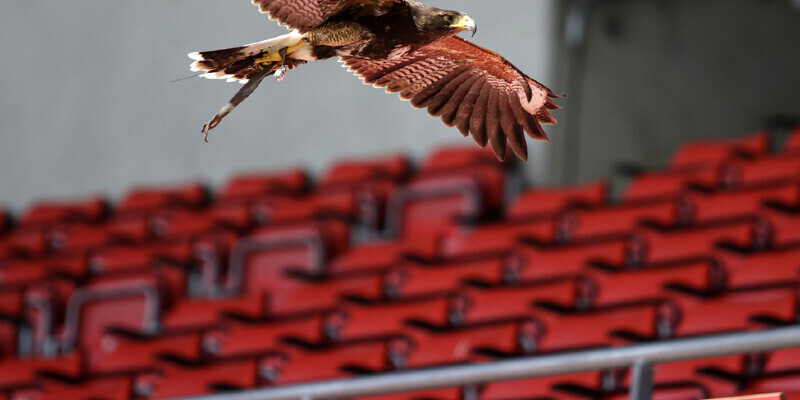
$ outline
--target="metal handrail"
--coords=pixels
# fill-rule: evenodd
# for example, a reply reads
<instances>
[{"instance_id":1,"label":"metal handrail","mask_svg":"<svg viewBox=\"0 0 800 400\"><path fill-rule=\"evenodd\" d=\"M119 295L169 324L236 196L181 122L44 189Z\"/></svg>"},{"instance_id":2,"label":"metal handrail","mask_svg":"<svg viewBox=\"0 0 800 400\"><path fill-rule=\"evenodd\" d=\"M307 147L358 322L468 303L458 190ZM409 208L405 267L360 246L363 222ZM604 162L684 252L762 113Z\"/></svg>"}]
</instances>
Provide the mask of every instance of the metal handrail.
<instances>
[{"instance_id":1,"label":"metal handrail","mask_svg":"<svg viewBox=\"0 0 800 400\"><path fill-rule=\"evenodd\" d=\"M184 400L287 400L338 399L451 387L552 375L630 367L635 367L632 395L635 400L649 399L652 391L652 365L657 363L773 350L792 347L800 347L800 326L790 326L754 332L740 332L670 340L612 348L606 348L502 360L480 364L460 365L421 370L387 373L372 376L341 380L324 381L298 385L250 390L237 393L229 393L188 398Z\"/></svg>"}]
</instances>

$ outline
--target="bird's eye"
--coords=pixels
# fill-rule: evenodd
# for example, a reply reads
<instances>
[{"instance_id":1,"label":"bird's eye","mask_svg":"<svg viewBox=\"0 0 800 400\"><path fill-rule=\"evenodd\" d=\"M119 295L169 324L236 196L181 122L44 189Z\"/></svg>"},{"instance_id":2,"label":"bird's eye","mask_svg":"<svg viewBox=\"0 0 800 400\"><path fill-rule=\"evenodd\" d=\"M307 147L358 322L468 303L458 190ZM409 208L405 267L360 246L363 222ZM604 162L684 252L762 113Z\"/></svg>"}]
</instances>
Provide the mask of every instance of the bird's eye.
<instances>
[{"instance_id":1,"label":"bird's eye","mask_svg":"<svg viewBox=\"0 0 800 400\"><path fill-rule=\"evenodd\" d=\"M449 15L445 15L444 18L445 22L450 23L452 23L454 19L453 16Z\"/></svg>"}]
</instances>

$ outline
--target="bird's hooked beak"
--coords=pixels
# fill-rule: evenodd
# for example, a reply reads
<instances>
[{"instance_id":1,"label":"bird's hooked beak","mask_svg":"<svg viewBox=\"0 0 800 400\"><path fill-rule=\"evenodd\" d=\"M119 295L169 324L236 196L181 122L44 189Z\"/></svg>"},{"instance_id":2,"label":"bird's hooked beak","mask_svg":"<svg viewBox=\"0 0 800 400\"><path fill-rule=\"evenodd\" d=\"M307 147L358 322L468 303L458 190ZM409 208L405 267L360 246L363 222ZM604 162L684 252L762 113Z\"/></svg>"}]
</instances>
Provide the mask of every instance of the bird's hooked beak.
<instances>
[{"instance_id":1,"label":"bird's hooked beak","mask_svg":"<svg viewBox=\"0 0 800 400\"><path fill-rule=\"evenodd\" d=\"M452 28L471 31L473 37L477 31L477 25L474 20L473 20L468 16L464 14L457 16L451 25Z\"/></svg>"}]
</instances>

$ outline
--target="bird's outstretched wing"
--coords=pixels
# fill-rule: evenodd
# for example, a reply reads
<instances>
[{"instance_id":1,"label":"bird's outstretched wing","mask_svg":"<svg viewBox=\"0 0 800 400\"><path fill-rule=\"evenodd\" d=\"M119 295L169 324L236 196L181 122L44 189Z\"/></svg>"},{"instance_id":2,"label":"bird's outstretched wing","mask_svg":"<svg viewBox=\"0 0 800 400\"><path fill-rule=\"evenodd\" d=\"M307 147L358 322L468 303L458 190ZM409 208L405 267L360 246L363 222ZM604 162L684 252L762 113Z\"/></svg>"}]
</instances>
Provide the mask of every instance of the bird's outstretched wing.
<instances>
[{"instance_id":1,"label":"bird's outstretched wing","mask_svg":"<svg viewBox=\"0 0 800 400\"><path fill-rule=\"evenodd\" d=\"M350 11L356 15L360 12L365 12L375 15L380 15L380 11L391 7L397 4L403 4L406 0L252 0L253 5L257 5L262 13L267 13L272 20L276 20L280 23L304 33L320 25L329 18L346 11Z\"/></svg>"},{"instance_id":2,"label":"bird's outstretched wing","mask_svg":"<svg viewBox=\"0 0 800 400\"><path fill-rule=\"evenodd\" d=\"M505 159L507 143L521 159L527 160L527 147L523 131L533 138L539 140L548 140L540 124L553 124L557 121L547 111L559 108L550 98L560 98L543 85L526 76L509 62L496 53L454 36L395 59L373 60L343 57L344 64L362 78L365 83L384 88L391 93L399 92L402 100L410 100L412 107L419 108L427 107L430 116L440 117L447 126L456 126L463 136L471 134L478 145L484 147L489 143L499 159Z\"/></svg>"}]
</instances>

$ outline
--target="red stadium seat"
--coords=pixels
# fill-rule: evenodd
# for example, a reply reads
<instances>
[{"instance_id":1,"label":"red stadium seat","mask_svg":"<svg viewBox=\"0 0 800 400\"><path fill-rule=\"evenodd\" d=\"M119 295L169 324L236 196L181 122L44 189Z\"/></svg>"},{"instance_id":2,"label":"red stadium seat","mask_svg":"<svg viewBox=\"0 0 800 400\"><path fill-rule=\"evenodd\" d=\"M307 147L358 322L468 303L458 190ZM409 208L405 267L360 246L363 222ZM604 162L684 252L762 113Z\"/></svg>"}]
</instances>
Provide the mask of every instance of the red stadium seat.
<instances>
[{"instance_id":1,"label":"red stadium seat","mask_svg":"<svg viewBox=\"0 0 800 400\"><path fill-rule=\"evenodd\" d=\"M506 217L511 220L552 215L576 205L580 205L588 208L599 207L605 204L608 198L608 187L607 183L599 181L580 186L559 188L530 189L523 192L508 206Z\"/></svg>"},{"instance_id":2,"label":"red stadium seat","mask_svg":"<svg viewBox=\"0 0 800 400\"><path fill-rule=\"evenodd\" d=\"M800 214L789 211L774 209L764 209L761 215L768 221L772 229L773 233L772 241L774 246L786 246L800 243Z\"/></svg>"},{"instance_id":3,"label":"red stadium seat","mask_svg":"<svg viewBox=\"0 0 800 400\"><path fill-rule=\"evenodd\" d=\"M455 146L435 149L426 156L419 165L422 172L428 172L446 170L460 170L466 167L485 166L493 168L497 168L498 164L495 157L489 151L471 146Z\"/></svg>"},{"instance_id":4,"label":"red stadium seat","mask_svg":"<svg viewBox=\"0 0 800 400\"><path fill-rule=\"evenodd\" d=\"M30 285L44 280L48 277L50 263L46 261L18 260L0 260L0 283L3 287L10 286L21 286Z\"/></svg>"},{"instance_id":5,"label":"red stadium seat","mask_svg":"<svg viewBox=\"0 0 800 400\"><path fill-rule=\"evenodd\" d=\"M702 166L682 168L666 171L660 171L648 172L635 176L628 184L622 196L622 202L629 202L668 198L676 198L686 191L691 184L699 182L706 182L715 180L717 176L717 171L714 167L700 165Z\"/></svg>"},{"instance_id":6,"label":"red stadium seat","mask_svg":"<svg viewBox=\"0 0 800 400\"><path fill-rule=\"evenodd\" d=\"M76 348L97 349L103 346L103 339L108 328L122 328L137 332L154 332L158 328L160 312L164 300L159 288L159 282L152 276L137 277L102 280L75 290L70 297L67 304L62 339L64 349L70 351Z\"/></svg>"},{"instance_id":7,"label":"red stadium seat","mask_svg":"<svg viewBox=\"0 0 800 400\"><path fill-rule=\"evenodd\" d=\"M651 396L652 400L675 400L698 399L704 399L709 397L708 389L699 383L688 382L674 382L676 383L657 385L654 389ZM628 389L622 389L615 393L606 394L595 398L602 400L624 400L629 398Z\"/></svg>"},{"instance_id":8,"label":"red stadium seat","mask_svg":"<svg viewBox=\"0 0 800 400\"><path fill-rule=\"evenodd\" d=\"M436 256L438 249L438 242L431 240L427 241L421 240L399 241L373 241L356 246L332 259L328 265L328 271L332 274L339 274L386 270L396 266L411 257L426 259L431 259Z\"/></svg>"},{"instance_id":9,"label":"red stadium seat","mask_svg":"<svg viewBox=\"0 0 800 400\"><path fill-rule=\"evenodd\" d=\"M329 314L327 323L329 335L333 338L340 340L346 340L396 334L405 330L408 322L415 321L422 322L429 325L444 327L463 321L462 317L457 313L463 309L455 307L461 304L459 297L443 295L443 296L427 297L388 302L357 304L344 304L338 307L338 310Z\"/></svg>"},{"instance_id":10,"label":"red stadium seat","mask_svg":"<svg viewBox=\"0 0 800 400\"><path fill-rule=\"evenodd\" d=\"M532 314L534 303L544 303L553 304L565 309L576 309L579 305L580 283L577 279L565 279L535 284L517 285L506 287L502 286L487 288L470 288L460 291L467 299L465 319L471 322L476 322L526 316Z\"/></svg>"},{"instance_id":11,"label":"red stadium seat","mask_svg":"<svg viewBox=\"0 0 800 400\"><path fill-rule=\"evenodd\" d=\"M363 276L345 277L320 281L293 277L283 290L276 290L266 294L267 314L274 317L281 316L298 315L311 312L327 310L336 306L343 297L349 295L356 295L367 298L378 299L383 298L383 277L377 274Z\"/></svg>"},{"instance_id":12,"label":"red stadium seat","mask_svg":"<svg viewBox=\"0 0 800 400\"><path fill-rule=\"evenodd\" d=\"M344 218L355 218L359 214L356 192L342 190L332 191L321 191L302 196L274 196L256 197L247 199L220 201L213 204L211 213L215 222L236 227L249 227L255 224L277 224L312 220L327 216L334 216Z\"/></svg>"},{"instance_id":13,"label":"red stadium seat","mask_svg":"<svg viewBox=\"0 0 800 400\"><path fill-rule=\"evenodd\" d=\"M678 215L678 204L674 200L668 200L637 204L624 204L616 206L611 206L594 210L571 210L558 217L556 223L556 240L562 243L578 240L623 235L630 232L643 222L653 222L668 226L672 226Z\"/></svg>"},{"instance_id":14,"label":"red stadium seat","mask_svg":"<svg viewBox=\"0 0 800 400\"><path fill-rule=\"evenodd\" d=\"M522 239L533 239L545 243L552 243L556 225L553 219L548 218L525 222L507 222L480 224L454 233L443 239L442 248L443 255L447 257L468 257L473 256L502 254L510 251L519 244Z\"/></svg>"},{"instance_id":15,"label":"red stadium seat","mask_svg":"<svg viewBox=\"0 0 800 400\"><path fill-rule=\"evenodd\" d=\"M219 190L216 196L218 200L228 200L259 197L267 195L294 195L304 193L309 185L308 178L305 172L299 169L277 172L251 173L238 174L228 179Z\"/></svg>"},{"instance_id":16,"label":"red stadium seat","mask_svg":"<svg viewBox=\"0 0 800 400\"><path fill-rule=\"evenodd\" d=\"M777 186L754 189L735 190L717 193L703 193L695 192L688 194L688 198L694 206L695 222L700 223L734 219L735 218L753 216L757 214L765 202L769 201L793 204L797 203L800 192L796 183L791 183Z\"/></svg>"},{"instance_id":17,"label":"red stadium seat","mask_svg":"<svg viewBox=\"0 0 800 400\"><path fill-rule=\"evenodd\" d=\"M723 283L724 271L720 271L712 262L705 260L653 266L647 266L637 269L611 268L599 268L588 273L595 285L591 298L592 304L599 306L619 303L641 301L660 297L667 285L678 285L701 293L705 293L718 289Z\"/></svg>"},{"instance_id":18,"label":"red stadium seat","mask_svg":"<svg viewBox=\"0 0 800 400\"><path fill-rule=\"evenodd\" d=\"M796 322L797 314L797 294L795 289L765 289L736 292L730 292L711 299L696 298L692 296L677 296L672 298L679 304L680 314L674 333L675 336L687 336L753 329L764 325L753 318L759 317L768 319L767 323L779 323L783 324Z\"/></svg>"},{"instance_id":19,"label":"red stadium seat","mask_svg":"<svg viewBox=\"0 0 800 400\"><path fill-rule=\"evenodd\" d=\"M82 366L82 358L79 353L74 353L69 355L47 358L32 358L28 359L18 358L0 358L0 388L16 387L23 386L30 386L35 384L37 380L37 374L44 371L53 372L67 376L79 376Z\"/></svg>"},{"instance_id":20,"label":"red stadium seat","mask_svg":"<svg viewBox=\"0 0 800 400\"><path fill-rule=\"evenodd\" d=\"M684 145L675 152L670 162L672 168L709 164L718 164L740 154L757 155L763 154L767 151L768 143L768 136L764 133L759 132L752 135L741 138L729 139L717 139L691 142Z\"/></svg>"},{"instance_id":21,"label":"red stadium seat","mask_svg":"<svg viewBox=\"0 0 800 400\"><path fill-rule=\"evenodd\" d=\"M753 160L734 160L726 164L721 167L722 173L718 186L724 188L787 183L788 182L797 182L800 177L800 157L795 156L778 156L766 157Z\"/></svg>"},{"instance_id":22,"label":"red stadium seat","mask_svg":"<svg viewBox=\"0 0 800 400\"><path fill-rule=\"evenodd\" d=\"M665 321L661 311L663 303L656 302L643 304L635 304L613 307L600 308L582 312L565 312L540 309L532 314L542 322L542 331L535 348L540 352L549 352L600 346L608 346L621 343L626 339L634 338L653 339L662 337L663 333L662 325L670 321Z\"/></svg>"},{"instance_id":23,"label":"red stadium seat","mask_svg":"<svg viewBox=\"0 0 800 400\"><path fill-rule=\"evenodd\" d=\"M324 188L347 186L359 186L369 181L382 181L386 180L394 182L399 182L403 180L410 174L411 166L408 159L402 155L390 155L392 156L364 159L342 160L331 165L324 173L319 181L319 185Z\"/></svg>"},{"instance_id":24,"label":"red stadium seat","mask_svg":"<svg viewBox=\"0 0 800 400\"><path fill-rule=\"evenodd\" d=\"M38 202L29 207L19 218L20 225L50 224L68 222L98 222L107 217L109 212L108 205L104 199L99 197L94 197L85 200L75 201L46 201Z\"/></svg>"},{"instance_id":25,"label":"red stadium seat","mask_svg":"<svg viewBox=\"0 0 800 400\"><path fill-rule=\"evenodd\" d=\"M733 288L759 285L778 284L800 279L800 247L790 247L751 253L743 253L735 251L717 250L715 255L725 268L727 286Z\"/></svg>"},{"instance_id":26,"label":"red stadium seat","mask_svg":"<svg viewBox=\"0 0 800 400\"><path fill-rule=\"evenodd\" d=\"M387 229L392 236L407 238L416 238L445 233L451 231L459 225L459 219L469 218L476 219L498 212L503 199L504 177L502 170L491 169L467 170L455 173L432 173L424 175L397 189L389 200L387 211Z\"/></svg>"},{"instance_id":27,"label":"red stadium seat","mask_svg":"<svg viewBox=\"0 0 800 400\"><path fill-rule=\"evenodd\" d=\"M800 153L800 125L792 131L784 144L783 151L786 153Z\"/></svg>"},{"instance_id":28,"label":"red stadium seat","mask_svg":"<svg viewBox=\"0 0 800 400\"><path fill-rule=\"evenodd\" d=\"M201 184L196 183L179 186L165 187L141 187L130 190L123 197L116 205L115 212L119 214L126 214L157 211L166 208L197 208L205 205L209 202L208 190Z\"/></svg>"},{"instance_id":29,"label":"red stadium seat","mask_svg":"<svg viewBox=\"0 0 800 400\"><path fill-rule=\"evenodd\" d=\"M535 343L537 331L532 320L520 320L497 323L469 325L446 331L431 329L415 329L408 331L411 341L411 350L406 361L409 368L417 368L477 361L488 358L483 353L512 355L517 354L529 354L535 351L535 347L527 345Z\"/></svg>"},{"instance_id":30,"label":"red stadium seat","mask_svg":"<svg viewBox=\"0 0 800 400\"><path fill-rule=\"evenodd\" d=\"M646 264L652 264L703 257L711 253L718 243L725 241L735 243L750 243L753 225L752 221L746 221L707 225L683 229L660 229L650 228L637 230L637 235L643 242Z\"/></svg>"},{"instance_id":31,"label":"red stadium seat","mask_svg":"<svg viewBox=\"0 0 800 400\"><path fill-rule=\"evenodd\" d=\"M552 387L556 385L577 385L587 387L598 387L601 383L603 373L596 371L591 372L587 372L527 379L496 382L492 382L484 385L480 390L480 394L479 398L482 400L501 400L529 398L527 399L560 397L552 392Z\"/></svg>"},{"instance_id":32,"label":"red stadium seat","mask_svg":"<svg viewBox=\"0 0 800 400\"><path fill-rule=\"evenodd\" d=\"M349 228L346 223L331 220L314 223L306 223L281 227L263 228L240 240L235 244L231 252L227 281L227 285L230 290L243 290L248 294L256 294L266 291L286 289L283 285L292 284L291 280L284 277L288 268L299 269L310 275L320 275L325 272L327 260L345 250L349 243Z\"/></svg>"},{"instance_id":33,"label":"red stadium seat","mask_svg":"<svg viewBox=\"0 0 800 400\"><path fill-rule=\"evenodd\" d=\"M534 281L574 275L581 273L590 262L599 261L614 265L622 265L626 262L629 244L627 239L617 239L577 243L564 246L543 246L521 245L514 248L513 252L517 258L519 279L523 281Z\"/></svg>"},{"instance_id":34,"label":"red stadium seat","mask_svg":"<svg viewBox=\"0 0 800 400\"><path fill-rule=\"evenodd\" d=\"M108 377L80 380L75 382L50 379L46 380L40 389L38 388L25 394L39 400L80 400L90 398L101 398L111 400L128 400L132 391L132 381L130 377L124 376Z\"/></svg>"},{"instance_id":35,"label":"red stadium seat","mask_svg":"<svg viewBox=\"0 0 800 400\"><path fill-rule=\"evenodd\" d=\"M196 329L206 327L216 327L226 313L233 313L256 318L264 315L264 300L260 297L235 297L237 298L215 300L209 299L190 299L179 301L163 316L162 329L171 330Z\"/></svg>"},{"instance_id":36,"label":"red stadium seat","mask_svg":"<svg viewBox=\"0 0 800 400\"><path fill-rule=\"evenodd\" d=\"M159 357L167 355L173 357L189 360L198 359L200 355L202 342L200 333L192 331L182 332L168 332L155 335L143 335L116 331L110 333L103 338L102 346L86 356L85 368L87 373L95 375L127 373L150 369L154 368Z\"/></svg>"},{"instance_id":37,"label":"red stadium seat","mask_svg":"<svg viewBox=\"0 0 800 400\"><path fill-rule=\"evenodd\" d=\"M468 281L478 281L489 284L499 284L504 281L506 263L503 257L486 257L458 260L452 259L444 262L430 263L407 261L397 265L383 273L383 295L392 298L407 298L451 292L459 289Z\"/></svg>"},{"instance_id":38,"label":"red stadium seat","mask_svg":"<svg viewBox=\"0 0 800 400\"><path fill-rule=\"evenodd\" d=\"M205 352L216 357L226 358L264 353L284 348L283 339L289 338L307 343L322 343L328 339L324 336L323 316L319 314L310 315L275 321L246 321L233 319L227 320L218 327L206 330L202 335L202 347Z\"/></svg>"},{"instance_id":39,"label":"red stadium seat","mask_svg":"<svg viewBox=\"0 0 800 400\"><path fill-rule=\"evenodd\" d=\"M185 364L175 363L160 363L158 372L144 373L138 374L134 382L135 390L142 398L151 399L161 399L200 395L214 393L223 390L255 388L260 382L259 371L260 364L267 356L260 357L254 356L248 358Z\"/></svg>"}]
</instances>

